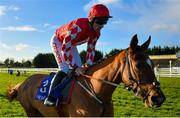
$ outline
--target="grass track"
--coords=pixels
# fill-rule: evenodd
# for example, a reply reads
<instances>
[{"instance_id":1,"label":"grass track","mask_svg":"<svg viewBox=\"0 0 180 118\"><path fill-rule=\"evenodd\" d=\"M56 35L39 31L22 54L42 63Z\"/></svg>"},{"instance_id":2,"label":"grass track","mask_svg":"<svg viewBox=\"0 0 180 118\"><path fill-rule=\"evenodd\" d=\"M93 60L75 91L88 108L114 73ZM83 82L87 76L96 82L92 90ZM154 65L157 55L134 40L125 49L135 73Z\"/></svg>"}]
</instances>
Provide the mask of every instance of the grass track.
<instances>
[{"instance_id":1,"label":"grass track","mask_svg":"<svg viewBox=\"0 0 180 118\"><path fill-rule=\"evenodd\" d=\"M150 109L144 108L142 101L135 97L132 92L128 92L127 90L123 89L123 86L118 87L114 93L113 96L113 101L114 105L115 115L117 117L121 116L122 117L129 117L127 116L136 117L151 117L149 116L158 117L180 117L180 78L160 78L161 86L162 89L165 94L166 98L166 100L164 104L159 108L154 109ZM6 90L7 86L10 84L17 84L17 83L22 81L32 74L26 75L24 75L17 77L14 75L9 75L5 73L0 73L0 117L20 117L26 116L26 114L20 104L16 101L10 102L5 98Z\"/></svg>"}]
</instances>

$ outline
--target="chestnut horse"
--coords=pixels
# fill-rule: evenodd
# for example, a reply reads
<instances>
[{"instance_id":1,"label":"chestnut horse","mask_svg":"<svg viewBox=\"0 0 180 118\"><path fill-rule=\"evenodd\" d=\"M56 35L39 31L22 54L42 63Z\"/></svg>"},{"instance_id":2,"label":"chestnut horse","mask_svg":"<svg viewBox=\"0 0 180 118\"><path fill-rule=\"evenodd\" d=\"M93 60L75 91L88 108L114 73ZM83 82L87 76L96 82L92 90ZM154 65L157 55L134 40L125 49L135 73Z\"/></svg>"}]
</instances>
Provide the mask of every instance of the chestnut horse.
<instances>
[{"instance_id":1,"label":"chestnut horse","mask_svg":"<svg viewBox=\"0 0 180 118\"><path fill-rule=\"evenodd\" d=\"M26 112L28 116L71 116L69 117L78 116L114 116L114 111L112 101L112 95L117 86L122 82L130 90L131 90L138 96L142 99L146 107L160 107L163 102L165 101L165 97L163 93L160 88L160 85L156 79L154 72L153 65L148 55L145 51L147 50L150 43L151 38L149 35L149 39L140 46L136 44L138 44L138 40L137 35L134 35L130 43L130 47L122 51L117 53L110 57L92 66L87 70L86 75L76 78L76 80L71 98L71 102L69 104L65 104L61 105L61 109L60 111L55 107L49 107L45 106L42 102L35 100L35 96L37 92L38 87L42 80L48 75L42 74L37 74L33 75L23 82L9 89L8 94L9 99L12 100L15 98L20 102Z\"/></svg>"}]
</instances>

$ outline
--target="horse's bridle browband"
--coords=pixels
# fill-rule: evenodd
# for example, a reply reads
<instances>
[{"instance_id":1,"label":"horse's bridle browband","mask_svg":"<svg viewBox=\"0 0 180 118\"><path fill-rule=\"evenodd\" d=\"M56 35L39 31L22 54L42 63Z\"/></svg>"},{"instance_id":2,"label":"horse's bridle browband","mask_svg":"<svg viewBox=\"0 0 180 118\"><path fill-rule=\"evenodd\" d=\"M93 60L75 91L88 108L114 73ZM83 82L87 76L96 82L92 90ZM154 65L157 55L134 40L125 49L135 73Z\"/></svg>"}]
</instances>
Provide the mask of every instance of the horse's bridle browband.
<instances>
[{"instance_id":1,"label":"horse's bridle browband","mask_svg":"<svg viewBox=\"0 0 180 118\"><path fill-rule=\"evenodd\" d=\"M128 49L126 49L125 52L126 52L125 63L122 68L121 73L121 77L122 79L123 72L125 68L127 62L128 68L128 79L130 80L130 84L129 85L125 85L128 90L133 90L134 93L137 92L137 88L139 84L147 83L149 82L146 82L139 80L134 79L131 73L132 63L131 63L128 51ZM147 99L150 93L154 87L158 89L160 89L160 83L156 80L152 82L153 86L143 97L143 101ZM134 83L135 83L137 84L137 87L135 88L133 88ZM134 82L133 84L132 81Z\"/></svg>"}]
</instances>

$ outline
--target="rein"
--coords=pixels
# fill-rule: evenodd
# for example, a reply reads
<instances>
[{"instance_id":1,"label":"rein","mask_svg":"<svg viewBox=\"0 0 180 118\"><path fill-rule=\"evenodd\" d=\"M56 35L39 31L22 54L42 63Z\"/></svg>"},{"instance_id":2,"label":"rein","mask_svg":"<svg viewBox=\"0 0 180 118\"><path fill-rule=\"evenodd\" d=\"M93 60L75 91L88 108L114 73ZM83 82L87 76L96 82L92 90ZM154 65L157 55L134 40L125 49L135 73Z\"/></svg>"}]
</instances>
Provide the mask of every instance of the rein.
<instances>
[{"instance_id":1,"label":"rein","mask_svg":"<svg viewBox=\"0 0 180 118\"><path fill-rule=\"evenodd\" d=\"M93 79L107 84L117 87L120 86L120 85L109 81L96 78L94 78L91 76L83 74L84 75L80 75L89 79ZM89 90L78 81L78 84L90 95L96 100L100 103L103 104L101 100L98 99L94 93ZM123 72L126 64L128 61L128 65L129 69L128 67L128 73L129 77L133 78L132 77L132 76L130 72L130 66L129 68L130 65L129 64L128 53L126 49L126 63L125 63L121 72L121 76Z\"/></svg>"},{"instance_id":2,"label":"rein","mask_svg":"<svg viewBox=\"0 0 180 118\"><path fill-rule=\"evenodd\" d=\"M78 81L77 81L80 86L90 95L97 101L101 104L103 104L103 102L98 98L97 97L94 93L95 92L93 92L89 90L82 84ZM109 81L108 81L95 78L92 77L87 75L83 75L81 76L85 77L89 79L92 79L103 82L104 83L117 87L120 85ZM88 87L88 84L87 85ZM89 88L90 90L90 87Z\"/></svg>"},{"instance_id":3,"label":"rein","mask_svg":"<svg viewBox=\"0 0 180 118\"><path fill-rule=\"evenodd\" d=\"M77 81L78 84L90 95L101 104L104 103L99 99L97 98L95 94L94 94L89 90L82 84L80 83L82 82Z\"/></svg>"},{"instance_id":4,"label":"rein","mask_svg":"<svg viewBox=\"0 0 180 118\"><path fill-rule=\"evenodd\" d=\"M120 85L106 80L105 80L94 78L90 76L86 75L81 75L89 79L93 79L99 81L100 81L107 84L118 87Z\"/></svg>"},{"instance_id":5,"label":"rein","mask_svg":"<svg viewBox=\"0 0 180 118\"><path fill-rule=\"evenodd\" d=\"M127 62L128 68L128 79L131 80L129 85L124 85L126 86L128 90L133 90L134 94L135 92L137 96L138 94L137 87L141 84L145 83L147 82L142 82L139 80L134 79L132 76L131 71L132 65L127 49L125 51L126 53L125 62L122 68L121 73L121 79ZM96 78L91 77L93 76L85 75L85 74L81 76L85 77L89 79L92 79L108 84L116 87L120 86L120 85L109 81ZM158 90L160 87L160 83L158 81L154 81L153 83L153 87L143 96L143 101L145 101L148 97L153 88L156 87ZM95 94L90 91L79 82L78 84L84 89L94 98L100 103L102 104L101 100L98 99ZM132 84L132 81L136 83L137 84L136 88L133 88L134 84L133 82Z\"/></svg>"}]
</instances>

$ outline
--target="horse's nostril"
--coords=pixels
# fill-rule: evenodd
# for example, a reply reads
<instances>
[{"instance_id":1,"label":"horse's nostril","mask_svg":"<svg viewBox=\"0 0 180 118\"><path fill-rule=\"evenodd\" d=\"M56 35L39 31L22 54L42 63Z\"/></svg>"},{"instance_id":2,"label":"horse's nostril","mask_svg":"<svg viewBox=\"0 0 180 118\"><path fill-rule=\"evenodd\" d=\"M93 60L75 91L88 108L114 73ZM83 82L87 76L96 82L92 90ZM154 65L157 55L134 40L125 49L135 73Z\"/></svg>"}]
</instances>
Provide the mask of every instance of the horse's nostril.
<instances>
[{"instance_id":1,"label":"horse's nostril","mask_svg":"<svg viewBox=\"0 0 180 118\"><path fill-rule=\"evenodd\" d=\"M152 96L151 98L152 102L158 103L158 97L156 96Z\"/></svg>"}]
</instances>

